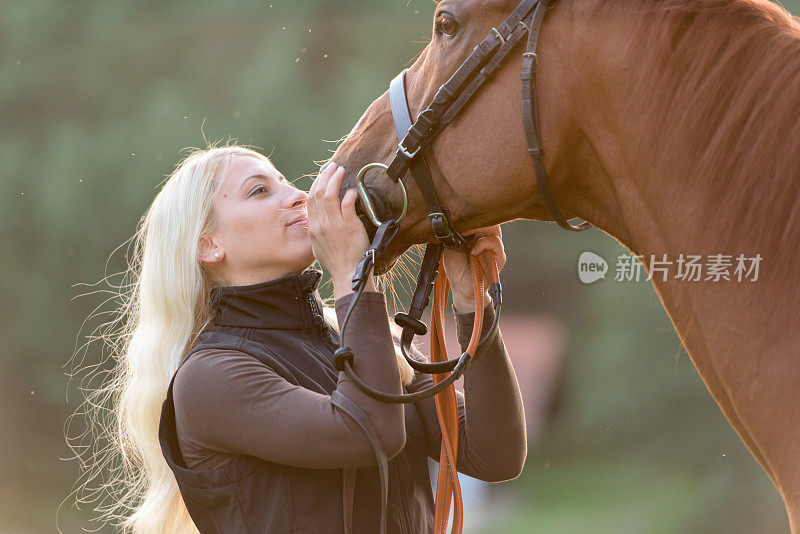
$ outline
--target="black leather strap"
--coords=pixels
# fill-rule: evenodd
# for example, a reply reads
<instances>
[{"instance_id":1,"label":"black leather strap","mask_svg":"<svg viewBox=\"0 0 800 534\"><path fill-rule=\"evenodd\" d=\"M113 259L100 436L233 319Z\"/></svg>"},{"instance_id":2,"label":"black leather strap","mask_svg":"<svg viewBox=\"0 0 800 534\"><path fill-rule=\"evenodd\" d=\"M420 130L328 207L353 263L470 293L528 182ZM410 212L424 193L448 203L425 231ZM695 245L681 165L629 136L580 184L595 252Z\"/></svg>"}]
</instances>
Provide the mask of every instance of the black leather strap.
<instances>
[{"instance_id":1,"label":"black leather strap","mask_svg":"<svg viewBox=\"0 0 800 534\"><path fill-rule=\"evenodd\" d=\"M388 501L388 457L384 446L377 431L366 413L350 399L337 390L331 396L331 403L338 407L356 422L368 438L371 444L376 457L380 477L381 495L381 507L380 534L386 534L386 512ZM352 515L349 517L345 516L345 524L352 524ZM347 514L352 514L352 509L343 511Z\"/></svg>"},{"instance_id":2,"label":"black leather strap","mask_svg":"<svg viewBox=\"0 0 800 534\"><path fill-rule=\"evenodd\" d=\"M438 124L439 131L448 125L481 87L494 73L497 69L510 54L521 42L528 31L527 25L520 23L522 19L517 17L522 13L526 16L536 2L526 2L523 7L522 3L510 18L498 29L498 33L508 32L502 45L486 64L481 68L440 120Z\"/></svg>"},{"instance_id":3,"label":"black leather strap","mask_svg":"<svg viewBox=\"0 0 800 534\"><path fill-rule=\"evenodd\" d=\"M539 0L531 20L526 51L523 55L523 64L521 77L522 83L522 106L523 122L528 144L528 151L533 163L537 184L541 195L549 211L556 223L563 228L570 231L582 231L589 228L590 224L586 221L574 226L568 222L559 209L549 184L546 171L539 127L539 116L536 93L535 76L537 64L537 48L544 16L549 4L548 0Z\"/></svg>"},{"instance_id":4,"label":"black leather strap","mask_svg":"<svg viewBox=\"0 0 800 534\"><path fill-rule=\"evenodd\" d=\"M410 357L411 347L414 336L427 334L427 327L420 319L428 305L437 275L444 247L440 244L427 244L416 282L416 287L407 313L399 312L394 317L395 321L402 329L400 340L401 351L409 365L417 371L428 374L451 372L459 362L460 358L455 358L447 361L430 363L420 362Z\"/></svg>"},{"instance_id":5,"label":"black leather strap","mask_svg":"<svg viewBox=\"0 0 800 534\"><path fill-rule=\"evenodd\" d=\"M355 486L356 480L357 468L343 468L342 478L343 482L343 508L344 530L344 534L353 534L352 526L353 520L353 513Z\"/></svg>"},{"instance_id":6,"label":"black leather strap","mask_svg":"<svg viewBox=\"0 0 800 534\"><path fill-rule=\"evenodd\" d=\"M393 218L392 220L383 222L377 229L370 245L357 265L354 274L352 281L352 291L356 292L365 285L372 268L374 267L375 260L385 249L397 233L400 228Z\"/></svg>"},{"instance_id":7,"label":"black leather strap","mask_svg":"<svg viewBox=\"0 0 800 534\"><path fill-rule=\"evenodd\" d=\"M395 315L395 322L403 328L402 340L408 335L424 335L428 332L426 325L419 320L429 303L438 271L443 251L443 245L432 243L426 245L425 251L416 282L416 287L407 313L400 312Z\"/></svg>"}]
</instances>

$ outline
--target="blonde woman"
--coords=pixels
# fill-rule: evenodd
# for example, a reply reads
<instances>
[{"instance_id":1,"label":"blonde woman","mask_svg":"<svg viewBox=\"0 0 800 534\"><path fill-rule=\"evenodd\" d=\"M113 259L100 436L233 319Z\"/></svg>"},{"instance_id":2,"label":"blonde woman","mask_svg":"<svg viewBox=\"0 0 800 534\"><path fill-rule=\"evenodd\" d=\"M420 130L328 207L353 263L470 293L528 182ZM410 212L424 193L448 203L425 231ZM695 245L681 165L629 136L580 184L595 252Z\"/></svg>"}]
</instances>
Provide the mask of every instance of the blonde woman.
<instances>
[{"instance_id":1,"label":"blonde woman","mask_svg":"<svg viewBox=\"0 0 800 534\"><path fill-rule=\"evenodd\" d=\"M349 190L340 202L339 187L345 171L332 162L321 173L308 194L292 186L264 155L240 146L227 146L194 151L175 168L143 218L136 237L136 255L131 267L133 280L115 378L103 392L112 402L111 447L93 458L98 470L119 464L104 486L111 488L113 503L102 511L129 533L377 532L381 512L377 470L371 444L356 424L330 402L334 390L348 397L368 415L390 457L390 496L387 524L389 532L426 532L432 529L433 501L426 458L438 458L441 436L432 399L405 406L384 404L361 393L332 363L339 340L336 325L351 300L350 278L369 241L355 212L356 194ZM460 422L459 471L485 480L498 481L518 476L527 453L521 395L500 335L493 343L465 374L466 397L458 395ZM351 316L348 336L356 372L377 389L413 391L430 385L430 376L416 375L399 354L391 334L384 296L371 282ZM453 289L460 343L467 345L472 318L472 289L466 255L448 252L445 262ZM310 267L316 260L332 274L336 309L324 307L316 290L321 272ZM473 252L492 247L502 265L505 259L499 229L488 229ZM357 468L352 495L344 495L343 472ZM494 314L489 304L485 324L490 324Z\"/></svg>"}]
</instances>

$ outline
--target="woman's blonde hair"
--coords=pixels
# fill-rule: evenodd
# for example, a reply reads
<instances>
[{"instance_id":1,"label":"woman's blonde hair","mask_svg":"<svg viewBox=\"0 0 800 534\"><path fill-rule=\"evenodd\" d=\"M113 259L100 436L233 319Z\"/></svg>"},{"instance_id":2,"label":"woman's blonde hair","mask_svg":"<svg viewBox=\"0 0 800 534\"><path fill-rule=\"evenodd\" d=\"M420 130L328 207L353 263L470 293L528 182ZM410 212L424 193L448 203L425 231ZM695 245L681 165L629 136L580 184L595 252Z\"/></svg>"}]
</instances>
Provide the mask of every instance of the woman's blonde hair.
<instances>
[{"instance_id":1,"label":"woman's blonde hair","mask_svg":"<svg viewBox=\"0 0 800 534\"><path fill-rule=\"evenodd\" d=\"M217 146L204 149L192 149L170 175L137 226L122 283L112 292L119 305L113 313L114 318L98 328L99 333L88 340L102 339L110 351L98 365L86 366L81 388L85 396L83 404L66 422L67 441L80 463L81 471L74 493L77 503L94 503L100 524L111 522L125 533L198 533L181 498L175 478L162 455L158 439L160 412L170 380L188 351L196 344L198 333L211 324L214 311L209 304L211 287L219 284L203 266L196 255L199 237L214 231L217 223L212 207L228 168L236 156L248 156L270 161L263 155L242 145ZM408 385L413 378L413 371L397 350L402 382ZM85 429L78 436L70 437L71 422L78 416L86 419ZM325 308L325 315L335 327L337 317L331 308ZM112 358L113 369L101 369ZM95 387L91 385L99 379L102 383Z\"/></svg>"}]
</instances>

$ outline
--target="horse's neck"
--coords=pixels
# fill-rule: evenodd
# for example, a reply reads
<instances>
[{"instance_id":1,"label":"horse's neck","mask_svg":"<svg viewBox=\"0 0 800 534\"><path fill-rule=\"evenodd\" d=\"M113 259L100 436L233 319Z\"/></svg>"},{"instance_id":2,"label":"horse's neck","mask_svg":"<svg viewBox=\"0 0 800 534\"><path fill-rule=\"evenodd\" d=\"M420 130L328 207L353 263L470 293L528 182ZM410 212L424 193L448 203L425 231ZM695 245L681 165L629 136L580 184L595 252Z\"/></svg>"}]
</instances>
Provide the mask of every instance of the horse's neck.
<instances>
[{"instance_id":1,"label":"horse's neck","mask_svg":"<svg viewBox=\"0 0 800 534\"><path fill-rule=\"evenodd\" d=\"M666 102L663 95L632 94L630 90L663 89L655 80L636 80L638 66L627 64L629 45L621 13L584 19L577 9L554 22L565 32L552 31L552 40L568 35L581 36L572 43L561 43L562 59L575 67L562 94L581 95L573 103L573 123L582 124L580 134L562 146L587 155L564 173L579 181L583 194L575 196L565 208L586 218L622 242L649 265L651 255L676 262L681 254L701 255L703 264L714 254L762 256L758 281L679 281L671 271L665 283L654 276L655 287L697 369L727 417L779 487L787 502L794 502L794 514L800 514L800 388L796 387L800 360L800 293L796 276L796 252L800 246L800 161L797 119L771 115L777 108L756 100L749 103L755 117L740 124L745 140L730 132L708 128L704 139L701 122L680 113L680 102ZM772 117L777 135L768 139L753 121L760 120L767 128ZM726 117L708 115L727 129L738 123ZM670 106L673 112L659 113L643 107L648 101L651 107ZM728 142L728 154L708 154L707 150L724 150ZM763 79L765 95L775 79ZM719 96L743 106L735 95ZM724 158L735 159L736 165L727 164ZM786 157L796 158L794 166Z\"/></svg>"},{"instance_id":2,"label":"horse's neck","mask_svg":"<svg viewBox=\"0 0 800 534\"><path fill-rule=\"evenodd\" d=\"M783 58L768 57L775 69L759 71L760 80L745 80L738 86L713 81L714 76L724 79L725 72L683 73L694 64L683 50L684 64L670 71L669 65L629 65L631 44L626 12L620 8L588 14L575 10L555 21L559 26L545 36L544 43L574 35L560 46L561 57L554 61L570 65L568 76L558 73L556 82L565 86L540 93L580 95L572 98L570 124L580 124L579 131L561 135L559 160L574 162L560 172L582 192L569 199L565 209L585 217L649 262L652 254L657 259L677 260L681 253L706 256L718 254L751 258L762 255L757 282L656 284L665 296L698 307L703 299L732 306L717 309L717 318L765 314L773 325L782 325L800 337L800 293L796 279L800 230L800 28L795 22L797 36L790 39L778 31L782 47L771 52L788 56ZM667 94L655 76L682 77ZM701 79L715 98L697 94L697 88L682 86ZM718 54L705 65L715 69L720 62L734 68L744 66L740 63L721 61ZM732 304L751 298L753 304L745 311ZM763 61L758 55L750 58L751 67ZM736 72L728 78L739 79L748 74ZM743 44L738 51L745 55L750 51ZM739 329L746 333L750 327L743 325ZM786 75L784 65L794 70ZM722 108L716 102L727 101Z\"/></svg>"},{"instance_id":3,"label":"horse's neck","mask_svg":"<svg viewBox=\"0 0 800 534\"><path fill-rule=\"evenodd\" d=\"M573 127L571 145L559 155L579 162L569 172L586 194L574 206L581 214L600 215L599 223L635 250L711 245L723 252L725 247L755 249L769 247L776 261L793 257L800 246L800 35L800 24L793 22L790 32L780 24L746 19L747 28L773 25L774 31L751 32L738 42L730 21L681 26L680 46L674 44L675 23L657 15L629 14L628 8L640 4L631 0L602 1L603 8L592 7L592 2L561 0L573 9L560 18L560 28L544 36L544 44L567 38L558 51L564 55L554 60L564 72L553 93L570 93ZM678 244L664 231L666 220L673 225ZM742 0L730 3L733 14L749 2ZM635 233L639 227L647 234L648 248ZM624 205L630 209L622 220L618 210ZM581 156L570 158L577 144ZM660 232L659 243L652 242L654 232ZM691 7L694 0L681 2Z\"/></svg>"}]
</instances>

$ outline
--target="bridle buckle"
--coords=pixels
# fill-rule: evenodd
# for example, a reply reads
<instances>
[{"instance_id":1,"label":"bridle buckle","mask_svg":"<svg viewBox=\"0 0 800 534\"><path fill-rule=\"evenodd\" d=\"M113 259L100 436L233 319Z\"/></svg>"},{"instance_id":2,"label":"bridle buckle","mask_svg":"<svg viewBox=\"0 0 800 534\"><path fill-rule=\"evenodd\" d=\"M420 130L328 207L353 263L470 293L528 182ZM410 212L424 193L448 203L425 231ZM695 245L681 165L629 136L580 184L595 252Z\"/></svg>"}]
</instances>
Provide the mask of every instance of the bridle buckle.
<instances>
[{"instance_id":1,"label":"bridle buckle","mask_svg":"<svg viewBox=\"0 0 800 534\"><path fill-rule=\"evenodd\" d=\"M466 239L460 234L454 230L446 210L442 212L435 212L428 215L435 238L446 247L463 251L468 251L469 247Z\"/></svg>"},{"instance_id":2,"label":"bridle buckle","mask_svg":"<svg viewBox=\"0 0 800 534\"><path fill-rule=\"evenodd\" d=\"M501 43L501 46L506 44L506 40L495 27L492 27L490 31L496 36Z\"/></svg>"},{"instance_id":3,"label":"bridle buckle","mask_svg":"<svg viewBox=\"0 0 800 534\"><path fill-rule=\"evenodd\" d=\"M403 146L402 141L398 144L398 152L403 155L403 156L409 160L413 159L418 153L420 151L421 147L417 147L417 149L410 153L409 154L408 150Z\"/></svg>"}]
</instances>

